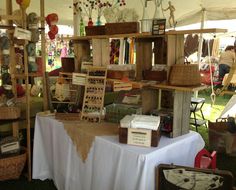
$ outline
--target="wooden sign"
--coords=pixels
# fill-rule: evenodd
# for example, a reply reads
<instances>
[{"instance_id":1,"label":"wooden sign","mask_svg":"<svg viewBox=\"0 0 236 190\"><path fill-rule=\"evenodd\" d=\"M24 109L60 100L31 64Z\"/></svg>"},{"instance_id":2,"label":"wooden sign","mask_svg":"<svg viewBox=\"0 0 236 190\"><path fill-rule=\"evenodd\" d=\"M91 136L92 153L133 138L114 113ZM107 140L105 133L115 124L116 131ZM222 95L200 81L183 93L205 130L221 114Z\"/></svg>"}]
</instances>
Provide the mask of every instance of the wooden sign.
<instances>
[{"instance_id":1,"label":"wooden sign","mask_svg":"<svg viewBox=\"0 0 236 190\"><path fill-rule=\"evenodd\" d=\"M166 19L155 19L153 20L152 29L152 35L164 35L165 33L165 29Z\"/></svg>"}]
</instances>

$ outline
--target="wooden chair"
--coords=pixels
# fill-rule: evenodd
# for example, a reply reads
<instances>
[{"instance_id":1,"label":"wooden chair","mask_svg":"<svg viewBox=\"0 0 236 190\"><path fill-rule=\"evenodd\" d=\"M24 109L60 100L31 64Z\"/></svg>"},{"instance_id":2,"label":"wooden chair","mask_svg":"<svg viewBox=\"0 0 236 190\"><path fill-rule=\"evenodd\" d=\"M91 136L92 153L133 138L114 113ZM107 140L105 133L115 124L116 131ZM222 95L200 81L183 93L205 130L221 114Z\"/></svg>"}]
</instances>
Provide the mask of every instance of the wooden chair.
<instances>
[{"instance_id":1,"label":"wooden chair","mask_svg":"<svg viewBox=\"0 0 236 190\"><path fill-rule=\"evenodd\" d=\"M208 169L206 168L212 169L216 169L216 151L214 151L211 153L206 150L207 149L201 149L203 150L199 151L195 158L195 162L194 167L197 168Z\"/></svg>"}]
</instances>

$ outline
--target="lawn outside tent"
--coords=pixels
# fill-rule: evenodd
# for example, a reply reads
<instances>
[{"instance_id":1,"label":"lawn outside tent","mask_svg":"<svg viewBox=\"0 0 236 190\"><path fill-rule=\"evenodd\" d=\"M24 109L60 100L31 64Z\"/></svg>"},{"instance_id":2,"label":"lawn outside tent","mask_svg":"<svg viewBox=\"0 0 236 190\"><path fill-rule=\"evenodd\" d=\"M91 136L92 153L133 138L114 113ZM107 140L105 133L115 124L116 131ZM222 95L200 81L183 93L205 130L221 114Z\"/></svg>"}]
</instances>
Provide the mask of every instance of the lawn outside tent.
<instances>
[{"instance_id":1,"label":"lawn outside tent","mask_svg":"<svg viewBox=\"0 0 236 190\"><path fill-rule=\"evenodd\" d=\"M199 97L204 98L205 98L205 103L203 107L203 113L205 117L205 119L212 121L210 122L215 122L217 118L219 118L226 104L227 104L231 97L231 95L217 96L216 95L216 100L214 105L210 105L212 104L210 96L211 93L209 89L206 90L199 93ZM223 153L217 153L217 168L221 170L226 170L231 171L234 176L234 179L235 179L236 174L236 157L227 155ZM205 146L209 151L213 151L209 149L209 144L208 135L209 131L207 127L206 129L205 126L202 126L197 129L203 138L206 144ZM191 126L191 130L195 130L195 127ZM234 182L236 186L236 180L235 180L234 181ZM201 115L197 115L198 118Z\"/></svg>"}]
</instances>

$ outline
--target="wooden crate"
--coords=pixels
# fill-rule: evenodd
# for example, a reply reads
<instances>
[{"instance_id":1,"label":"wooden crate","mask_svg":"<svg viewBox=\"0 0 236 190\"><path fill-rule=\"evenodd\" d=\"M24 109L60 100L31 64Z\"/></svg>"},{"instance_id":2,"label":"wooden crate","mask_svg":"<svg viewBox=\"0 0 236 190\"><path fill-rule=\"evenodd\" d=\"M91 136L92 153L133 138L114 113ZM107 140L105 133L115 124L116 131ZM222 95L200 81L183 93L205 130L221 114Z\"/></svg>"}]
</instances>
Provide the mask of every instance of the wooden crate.
<instances>
[{"instance_id":1,"label":"wooden crate","mask_svg":"<svg viewBox=\"0 0 236 190\"><path fill-rule=\"evenodd\" d=\"M139 32L139 22L124 22L122 23L106 23L105 26L106 35L118 34L122 34L137 33Z\"/></svg>"},{"instance_id":2,"label":"wooden crate","mask_svg":"<svg viewBox=\"0 0 236 190\"><path fill-rule=\"evenodd\" d=\"M157 71L145 70L147 71L143 71L143 76L144 80L150 80L163 82L163 81L167 80L167 71Z\"/></svg>"},{"instance_id":3,"label":"wooden crate","mask_svg":"<svg viewBox=\"0 0 236 190\"><path fill-rule=\"evenodd\" d=\"M68 73L74 72L75 68L74 58L70 57L62 57L61 60L62 66L62 70L60 71L65 72L70 72Z\"/></svg>"},{"instance_id":4,"label":"wooden crate","mask_svg":"<svg viewBox=\"0 0 236 190\"><path fill-rule=\"evenodd\" d=\"M136 71L130 70L125 71L115 70L108 70L107 73L107 78L116 79L121 79L126 78L126 77L131 79L134 78L135 72Z\"/></svg>"},{"instance_id":5,"label":"wooden crate","mask_svg":"<svg viewBox=\"0 0 236 190\"><path fill-rule=\"evenodd\" d=\"M86 36L102 35L105 35L105 25L100 25L102 26L86 26L85 28Z\"/></svg>"},{"instance_id":6,"label":"wooden crate","mask_svg":"<svg viewBox=\"0 0 236 190\"><path fill-rule=\"evenodd\" d=\"M80 120L80 113L60 113L56 112L55 114L55 118L58 120L71 120L69 121L74 120Z\"/></svg>"},{"instance_id":7,"label":"wooden crate","mask_svg":"<svg viewBox=\"0 0 236 190\"><path fill-rule=\"evenodd\" d=\"M151 139L146 139L149 137L146 135L150 130L146 129L142 129L126 128L121 128L120 126L119 131L119 142L122 143L129 144L128 141L128 134L130 129L134 131L133 132L138 134L138 138L142 139L139 145L142 146L146 146L145 143L146 145L145 141L151 141L149 146L156 147L157 147L160 139L160 130L154 131L155 130L151 130L151 135ZM142 144L143 142L143 145Z\"/></svg>"}]
</instances>

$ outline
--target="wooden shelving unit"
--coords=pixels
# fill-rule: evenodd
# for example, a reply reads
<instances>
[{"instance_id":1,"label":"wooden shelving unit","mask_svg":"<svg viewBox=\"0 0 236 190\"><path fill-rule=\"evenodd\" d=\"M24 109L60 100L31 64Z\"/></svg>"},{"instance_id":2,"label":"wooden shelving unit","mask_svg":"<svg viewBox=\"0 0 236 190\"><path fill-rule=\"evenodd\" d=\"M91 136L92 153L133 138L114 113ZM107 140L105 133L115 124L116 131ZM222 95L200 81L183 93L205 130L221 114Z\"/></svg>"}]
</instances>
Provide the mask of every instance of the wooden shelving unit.
<instances>
[{"instance_id":1,"label":"wooden shelving unit","mask_svg":"<svg viewBox=\"0 0 236 190\"><path fill-rule=\"evenodd\" d=\"M95 55L93 58L93 62L95 66L100 65L105 66L109 64L109 40L115 38L129 38L131 37L135 39L136 51L136 81L130 81L133 87L142 88L142 97L146 104L144 113L147 113L156 107L161 108L162 91L172 91L173 106L173 137L175 137L188 133L189 129L189 125L190 105L192 93L195 91L202 90L206 86L187 87L169 86L166 81L159 81L159 84L149 84L142 81L144 71L151 71L153 59L152 58L154 53L154 64L166 64L167 67L166 80L168 79L170 67L175 64L184 63L184 35L187 34L216 33L223 33L228 31L224 29L220 29L212 28L210 29L205 29L173 31L167 31L165 35L157 36L151 35L151 33L139 33L127 34L109 35L87 36L80 37L76 36L67 39L73 40L75 47L75 70L80 72L81 64L83 59L89 58L90 54L90 42L92 41L93 54ZM115 81L112 79L107 79L110 81ZM154 49L152 48L154 43Z\"/></svg>"},{"instance_id":2,"label":"wooden shelving unit","mask_svg":"<svg viewBox=\"0 0 236 190\"><path fill-rule=\"evenodd\" d=\"M6 15L0 16L3 19L7 20L7 25L5 26L0 26L1 29L7 29L8 36L12 43L11 42L10 53L10 57L11 63L10 70L12 82L13 90L16 95L16 84L18 79L23 79L25 84L26 98L26 116L25 121L26 119L27 141L27 163L28 173L27 171L28 180L31 180L31 145L30 122L30 103L29 84L29 77L35 77L39 76L38 74L34 73L29 73L28 70L28 56L27 52L26 47L28 43L28 40L16 39L13 35L15 28L12 21L16 17L12 16L12 11L13 7L12 0L6 0ZM23 47L24 51L24 72L20 74L17 74L16 71L15 51L14 46L16 44ZM43 42L41 47L42 51L42 57L44 57L42 62L43 66L43 70L44 72L46 67L45 62L45 34L44 30L41 30L41 39L44 43ZM41 20L41 28L44 28L44 22L45 24L44 17L44 0L40 0L40 9L41 13L40 18L44 18L39 20ZM26 10L25 9L21 9L22 13L22 18L17 18L17 19L22 21L22 27L23 29L27 29L27 20L25 16L26 14L25 15ZM18 125L14 120L13 127L13 135L17 136L18 134ZM44 100L45 104L48 102ZM44 90L44 94L46 94L45 92Z\"/></svg>"}]
</instances>

